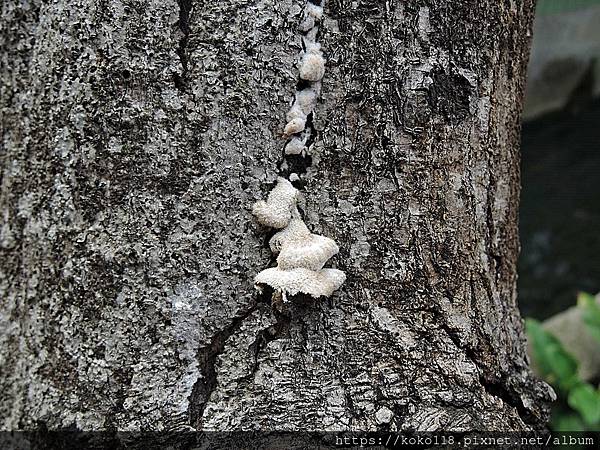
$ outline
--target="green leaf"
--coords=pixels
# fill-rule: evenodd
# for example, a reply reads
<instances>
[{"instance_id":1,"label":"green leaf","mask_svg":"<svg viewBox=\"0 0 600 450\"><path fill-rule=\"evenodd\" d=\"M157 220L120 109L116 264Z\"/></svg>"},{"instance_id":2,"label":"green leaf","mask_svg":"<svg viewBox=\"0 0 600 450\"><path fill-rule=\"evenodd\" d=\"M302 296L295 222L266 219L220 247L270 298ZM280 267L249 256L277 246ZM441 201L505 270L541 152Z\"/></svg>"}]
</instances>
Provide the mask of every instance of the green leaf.
<instances>
[{"instance_id":1,"label":"green leaf","mask_svg":"<svg viewBox=\"0 0 600 450\"><path fill-rule=\"evenodd\" d=\"M577 303L582 313L582 318L589 332L600 342L600 306L596 300L595 297L589 294L581 292L578 295Z\"/></svg>"},{"instance_id":2,"label":"green leaf","mask_svg":"<svg viewBox=\"0 0 600 450\"><path fill-rule=\"evenodd\" d=\"M600 392L591 385L587 383L580 383L571 390L568 397L568 402L569 406L581 414L584 421L587 425L592 426L600 422Z\"/></svg>"},{"instance_id":3,"label":"green leaf","mask_svg":"<svg viewBox=\"0 0 600 450\"><path fill-rule=\"evenodd\" d=\"M526 319L526 330L532 344L533 356L544 378L552 385L558 388L566 394L569 390L580 382L577 373L577 362L572 355L567 352L559 341L552 334L545 330L539 322L533 319Z\"/></svg>"},{"instance_id":4,"label":"green leaf","mask_svg":"<svg viewBox=\"0 0 600 450\"><path fill-rule=\"evenodd\" d=\"M552 431L559 432L567 432L582 431L586 431L586 428L579 414L571 413L562 412L562 411L560 412L553 412L550 424Z\"/></svg>"}]
</instances>

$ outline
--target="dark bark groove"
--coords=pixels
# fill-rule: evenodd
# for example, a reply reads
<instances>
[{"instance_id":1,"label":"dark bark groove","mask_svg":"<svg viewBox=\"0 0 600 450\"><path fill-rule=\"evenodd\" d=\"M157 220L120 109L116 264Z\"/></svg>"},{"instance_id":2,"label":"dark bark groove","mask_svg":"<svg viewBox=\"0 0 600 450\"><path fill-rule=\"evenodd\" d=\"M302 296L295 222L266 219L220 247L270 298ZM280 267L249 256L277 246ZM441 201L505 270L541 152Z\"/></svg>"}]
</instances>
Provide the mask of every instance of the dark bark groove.
<instances>
[{"instance_id":1,"label":"dark bark groove","mask_svg":"<svg viewBox=\"0 0 600 450\"><path fill-rule=\"evenodd\" d=\"M182 73L174 73L174 81L177 88L181 91L185 91L186 80L188 69L188 56L187 54L188 50L189 36L191 31L190 24L190 16L192 8L192 0L177 0L179 8L179 19L177 23L178 26L183 35L180 40L177 51L182 67Z\"/></svg>"},{"instance_id":2,"label":"dark bark groove","mask_svg":"<svg viewBox=\"0 0 600 450\"><path fill-rule=\"evenodd\" d=\"M199 349L197 357L199 364L201 375L196 382L193 387L189 402L189 410L190 424L195 428L202 429L202 416L206 405L217 384L217 374L215 368L217 358L224 350L227 339L231 336L238 330L245 319L256 310L256 304L240 316L233 319L230 325L216 333L212 337L209 345Z\"/></svg>"}]
</instances>

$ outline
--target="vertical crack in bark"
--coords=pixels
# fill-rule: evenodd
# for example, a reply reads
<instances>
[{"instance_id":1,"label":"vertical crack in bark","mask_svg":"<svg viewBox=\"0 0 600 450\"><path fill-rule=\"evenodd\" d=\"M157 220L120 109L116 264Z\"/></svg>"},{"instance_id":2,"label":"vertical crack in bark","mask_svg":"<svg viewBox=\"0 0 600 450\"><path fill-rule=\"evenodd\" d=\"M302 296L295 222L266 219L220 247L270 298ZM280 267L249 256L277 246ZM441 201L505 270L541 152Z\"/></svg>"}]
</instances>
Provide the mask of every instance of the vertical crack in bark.
<instances>
[{"instance_id":1,"label":"vertical crack in bark","mask_svg":"<svg viewBox=\"0 0 600 450\"><path fill-rule=\"evenodd\" d=\"M356 408L352 394L350 391L349 385L344 379L342 374L338 379L343 391L346 409L352 412L349 416L348 429L352 429L355 420L361 418L362 415L359 409Z\"/></svg>"},{"instance_id":2,"label":"vertical crack in bark","mask_svg":"<svg viewBox=\"0 0 600 450\"><path fill-rule=\"evenodd\" d=\"M259 307L254 302L243 314L234 318L229 326L215 333L208 345L199 349L197 356L201 375L193 386L192 392L189 398L188 415L191 426L197 429L201 429L203 413L212 393L216 387L217 383L216 362L219 355L223 353L226 342L240 327L246 318L247 318Z\"/></svg>"},{"instance_id":3,"label":"vertical crack in bark","mask_svg":"<svg viewBox=\"0 0 600 450\"><path fill-rule=\"evenodd\" d=\"M486 242L487 255L492 259L489 262L490 270L490 274L493 274L496 285L500 282L502 274L502 257L497 254L494 242L494 235L496 229L494 219L494 214L493 195L496 195L497 181L491 172L489 178L488 194L486 200L486 223L487 227Z\"/></svg>"},{"instance_id":4,"label":"vertical crack in bark","mask_svg":"<svg viewBox=\"0 0 600 450\"><path fill-rule=\"evenodd\" d=\"M179 19L177 23L178 26L183 35L180 40L176 51L182 66L182 72L173 75L175 85L180 92L184 92L187 82L188 63L187 52L187 48L191 29L189 24L192 5L192 0L177 0L179 8Z\"/></svg>"},{"instance_id":5,"label":"vertical crack in bark","mask_svg":"<svg viewBox=\"0 0 600 450\"><path fill-rule=\"evenodd\" d=\"M309 339L308 332L306 328L306 322L302 319L303 315L307 311L319 301L309 295L301 293L288 297L289 302L283 302L282 293L274 290L270 286L265 286L259 298L259 302L270 304L276 320L275 324L259 331L254 342L249 347L254 353L254 365L249 377L255 374L259 366L258 357L261 351L271 342L284 337L289 336L292 325L299 322L301 325L301 331L305 344Z\"/></svg>"},{"instance_id":6,"label":"vertical crack in bark","mask_svg":"<svg viewBox=\"0 0 600 450\"><path fill-rule=\"evenodd\" d=\"M535 418L529 409L525 406L519 393L513 388L511 388L510 383L506 378L506 370L502 368L498 369L501 373L500 377L490 372L490 370L481 366L478 354L480 350L477 348L461 342L456 332L449 327L443 314L439 311L433 310L436 322L452 342L456 348L463 351L465 355L481 372L479 376L479 381L484 390L490 395L500 400L506 405L515 408L519 416L523 422L532 426L539 422L539 419Z\"/></svg>"},{"instance_id":7,"label":"vertical crack in bark","mask_svg":"<svg viewBox=\"0 0 600 450\"><path fill-rule=\"evenodd\" d=\"M488 380L483 374L479 380L485 391L490 395L500 400L505 404L516 409L518 414L525 424L535 425L538 421L537 419L533 417L529 410L525 407L521 398L518 394L508 387L508 382L503 378L495 382Z\"/></svg>"},{"instance_id":8,"label":"vertical crack in bark","mask_svg":"<svg viewBox=\"0 0 600 450\"><path fill-rule=\"evenodd\" d=\"M248 377L253 377L259 367L259 363L258 358L261 351L263 349L267 346L269 342L279 339L287 334L290 327L291 319L286 315L280 312L275 307L273 310L276 320L275 324L261 330L257 333L255 341L250 346L250 350L253 351L254 357L254 362L252 370Z\"/></svg>"}]
</instances>

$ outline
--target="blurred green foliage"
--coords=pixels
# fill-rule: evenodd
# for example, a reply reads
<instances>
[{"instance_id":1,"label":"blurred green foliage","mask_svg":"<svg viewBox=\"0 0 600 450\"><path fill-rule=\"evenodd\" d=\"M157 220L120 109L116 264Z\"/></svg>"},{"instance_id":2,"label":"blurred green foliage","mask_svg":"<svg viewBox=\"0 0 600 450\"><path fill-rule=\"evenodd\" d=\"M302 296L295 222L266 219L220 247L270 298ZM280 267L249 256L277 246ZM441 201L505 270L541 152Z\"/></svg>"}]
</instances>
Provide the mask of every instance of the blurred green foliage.
<instances>
[{"instance_id":1,"label":"blurred green foliage","mask_svg":"<svg viewBox=\"0 0 600 450\"><path fill-rule=\"evenodd\" d=\"M558 401L554 407L550 426L555 431L600 431L600 390L596 387L580 378L578 374L578 361L567 351L556 337L544 329L541 323L533 319L526 319L526 329L531 345L533 357L540 373L547 382L552 385L558 395ZM583 321L589 332L597 339L600 346L600 308L594 296L581 292L578 297L577 306L581 309Z\"/></svg>"},{"instance_id":2,"label":"blurred green foliage","mask_svg":"<svg viewBox=\"0 0 600 450\"><path fill-rule=\"evenodd\" d=\"M537 5L536 14L551 14L560 13L566 11L580 9L595 5L600 5L600 0L539 0Z\"/></svg>"}]
</instances>

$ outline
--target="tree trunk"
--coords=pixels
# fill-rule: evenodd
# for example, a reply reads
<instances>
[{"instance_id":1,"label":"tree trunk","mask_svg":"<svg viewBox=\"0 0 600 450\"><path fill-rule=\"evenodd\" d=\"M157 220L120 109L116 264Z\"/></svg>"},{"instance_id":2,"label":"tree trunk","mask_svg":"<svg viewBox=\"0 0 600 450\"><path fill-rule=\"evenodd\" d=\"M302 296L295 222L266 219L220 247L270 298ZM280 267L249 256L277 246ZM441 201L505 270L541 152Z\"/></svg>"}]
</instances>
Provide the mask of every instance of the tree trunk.
<instances>
[{"instance_id":1,"label":"tree trunk","mask_svg":"<svg viewBox=\"0 0 600 450\"><path fill-rule=\"evenodd\" d=\"M313 115L314 141L308 158L287 158L288 171L300 173L307 223L312 232L334 238L342 250L330 263L346 272L347 282L329 299L296 298L281 313L253 288L253 276L273 263L266 232L251 216L252 203L265 197L282 170L285 118L296 90L301 39L297 27L305 3L294 0L233 1L157 0L4 1L0 15L2 43L1 97L2 111L0 276L1 314L1 429L59 428L139 430L158 429L418 430L533 429L544 427L549 388L532 377L524 350L524 336L516 301L517 214L519 189L519 122L534 0L424 1L329 0L319 36L327 62L321 97Z\"/></svg>"}]
</instances>

